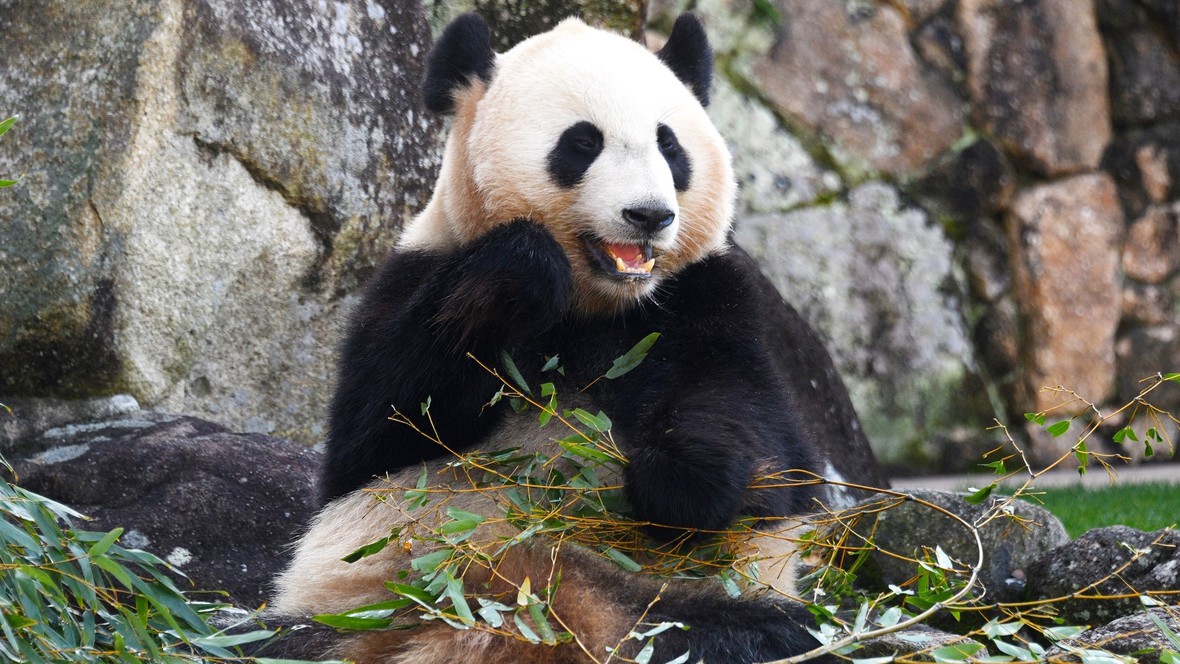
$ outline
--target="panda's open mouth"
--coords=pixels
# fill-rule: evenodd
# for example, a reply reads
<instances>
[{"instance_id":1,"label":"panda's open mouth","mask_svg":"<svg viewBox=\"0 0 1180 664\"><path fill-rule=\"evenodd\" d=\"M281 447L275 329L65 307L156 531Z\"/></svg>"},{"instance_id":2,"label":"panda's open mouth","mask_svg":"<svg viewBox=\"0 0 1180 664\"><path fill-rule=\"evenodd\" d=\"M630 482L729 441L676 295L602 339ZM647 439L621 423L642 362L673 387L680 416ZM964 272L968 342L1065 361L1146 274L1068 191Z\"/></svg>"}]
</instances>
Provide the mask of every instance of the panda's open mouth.
<instances>
[{"instance_id":1,"label":"panda's open mouth","mask_svg":"<svg viewBox=\"0 0 1180 664\"><path fill-rule=\"evenodd\" d=\"M612 276L627 279L649 279L656 262L653 256L652 244L615 243L598 239L584 238L585 243L598 266Z\"/></svg>"}]
</instances>

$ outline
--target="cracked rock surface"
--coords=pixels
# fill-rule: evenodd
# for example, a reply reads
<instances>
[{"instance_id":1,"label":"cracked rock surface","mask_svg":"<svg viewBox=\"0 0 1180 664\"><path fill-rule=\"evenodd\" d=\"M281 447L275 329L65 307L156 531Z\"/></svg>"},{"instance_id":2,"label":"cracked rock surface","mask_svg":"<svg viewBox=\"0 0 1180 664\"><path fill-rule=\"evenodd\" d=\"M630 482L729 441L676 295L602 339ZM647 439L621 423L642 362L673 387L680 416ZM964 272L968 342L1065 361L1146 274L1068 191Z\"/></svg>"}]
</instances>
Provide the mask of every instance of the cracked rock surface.
<instances>
[{"instance_id":1,"label":"cracked rock surface","mask_svg":"<svg viewBox=\"0 0 1180 664\"><path fill-rule=\"evenodd\" d=\"M86 3L19 2L5 9L0 35L14 64L0 69L0 109L23 116L17 130L6 137L0 171L26 174L0 201L0 218L5 220L0 257L0 395L75 398L125 392L151 406L203 415L248 431L278 434L307 442L316 441L331 374L331 349L342 307L392 243L403 220L425 205L437 166L439 122L422 114L416 92L431 37L420 5L362 0L332 3L180 0L100 0Z\"/></svg>"}]
</instances>

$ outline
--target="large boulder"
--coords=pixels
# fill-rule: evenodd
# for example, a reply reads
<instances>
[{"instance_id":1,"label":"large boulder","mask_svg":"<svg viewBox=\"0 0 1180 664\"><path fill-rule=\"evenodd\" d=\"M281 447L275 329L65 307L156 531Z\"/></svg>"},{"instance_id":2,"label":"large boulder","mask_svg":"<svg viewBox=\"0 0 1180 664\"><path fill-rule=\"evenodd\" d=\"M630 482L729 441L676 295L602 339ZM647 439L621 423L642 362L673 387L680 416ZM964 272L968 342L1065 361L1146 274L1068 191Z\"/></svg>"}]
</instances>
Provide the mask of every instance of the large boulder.
<instances>
[{"instance_id":1,"label":"large boulder","mask_svg":"<svg viewBox=\"0 0 1180 664\"><path fill-rule=\"evenodd\" d=\"M789 122L823 142L842 169L856 176L880 172L898 174L917 170L922 164L949 148L963 133L963 111L953 89L944 79L922 66L909 41L905 17L893 5L882 3L838 2L815 2L808 0L779 0L779 21L774 43L765 55L753 60L747 74Z\"/></svg>"},{"instance_id":2,"label":"large boulder","mask_svg":"<svg viewBox=\"0 0 1180 664\"><path fill-rule=\"evenodd\" d=\"M1069 625L1101 625L1123 616L1131 615L1143 608L1138 595L1154 591L1174 591L1180 587L1180 532L1171 529L1152 532L1145 532L1124 526L1113 526L1091 530L1077 539L1043 555L1028 570L1027 599L1034 600L1068 598L1052 604Z\"/></svg>"},{"instance_id":3,"label":"large boulder","mask_svg":"<svg viewBox=\"0 0 1180 664\"><path fill-rule=\"evenodd\" d=\"M965 570L980 563L977 545L973 532L947 513L953 514L969 524L975 524L1004 497L992 497L977 505L968 503L959 493L920 490L908 492L909 499L897 501L886 497L873 499L858 506L864 515L856 530L871 539L877 549L857 573L857 583L871 590L886 590L889 584L902 585L915 575L914 564L905 559L928 555L939 547ZM978 579L987 597L997 601L1015 601L1022 597L1031 566L1045 554L1069 542L1069 537L1059 520L1043 508L1025 501L1013 501L1010 506L1012 517L997 518L977 529L983 551L983 559ZM883 503L888 504L888 509L879 510Z\"/></svg>"},{"instance_id":4,"label":"large boulder","mask_svg":"<svg viewBox=\"0 0 1180 664\"><path fill-rule=\"evenodd\" d=\"M1035 3L1018 0L961 0L956 15L967 61L967 87L971 97L973 119L1025 167L1043 176L1057 176L1095 168L1112 134L1107 87L1107 63L1091 0L1043 0Z\"/></svg>"},{"instance_id":5,"label":"large boulder","mask_svg":"<svg viewBox=\"0 0 1180 664\"><path fill-rule=\"evenodd\" d=\"M980 427L988 422L990 408L985 399L975 402L963 399L964 394L981 394L980 390L963 390L974 379L972 354L954 293L953 247L943 233L920 209L904 206L895 188L874 181L857 187L848 195L848 202L781 213L745 216L738 221L736 238L761 263L762 269L828 343L870 439L885 462L895 459L906 446L973 418Z\"/></svg>"},{"instance_id":6,"label":"large boulder","mask_svg":"<svg viewBox=\"0 0 1180 664\"><path fill-rule=\"evenodd\" d=\"M1099 404L1115 393L1115 336L1121 316L1120 287L1120 246L1124 233L1124 219L1113 180L1104 174L1080 175L1031 188L1018 194L1006 221L1014 272L1014 290L1022 318L1022 357L1025 375L1017 400L1028 405L1028 410L1043 411L1069 399L1058 394L1042 391L1042 387L1064 386ZM1075 403L1074 412L1084 409ZM1047 450L1054 455L1061 450Z\"/></svg>"},{"instance_id":7,"label":"large boulder","mask_svg":"<svg viewBox=\"0 0 1180 664\"><path fill-rule=\"evenodd\" d=\"M74 527L102 531L123 527L122 546L150 550L189 578L180 587L202 591L225 591L237 605L256 609L271 595L270 580L286 564L289 549L318 505L313 482L320 455L302 445L258 434L239 434L201 419L135 411L116 419L76 422L47 432L55 446L14 464L21 486L75 508L92 519Z\"/></svg>"},{"instance_id":8,"label":"large boulder","mask_svg":"<svg viewBox=\"0 0 1180 664\"><path fill-rule=\"evenodd\" d=\"M1156 620L1165 625L1175 634L1180 632L1180 620L1177 616L1175 607L1157 607L1124 617L1086 631L1048 650L1045 654L1050 661L1068 663L1084 661L1079 651L1100 649L1107 652L1133 657L1138 664L1155 664L1161 661L1161 651L1177 652L1178 648L1157 625Z\"/></svg>"},{"instance_id":9,"label":"large boulder","mask_svg":"<svg viewBox=\"0 0 1180 664\"><path fill-rule=\"evenodd\" d=\"M23 116L0 150L0 173L26 173L23 181L0 196L0 217L6 220L0 260L0 395L79 398L127 392L147 406L202 414L250 431L273 432L307 441L316 440L331 373L331 352L343 304L393 242L402 221L425 203L434 179L439 123L422 115L416 95L431 35L419 3L166 0L28 1L5 4L0 34L10 66L0 67L0 108Z\"/></svg>"}]
</instances>

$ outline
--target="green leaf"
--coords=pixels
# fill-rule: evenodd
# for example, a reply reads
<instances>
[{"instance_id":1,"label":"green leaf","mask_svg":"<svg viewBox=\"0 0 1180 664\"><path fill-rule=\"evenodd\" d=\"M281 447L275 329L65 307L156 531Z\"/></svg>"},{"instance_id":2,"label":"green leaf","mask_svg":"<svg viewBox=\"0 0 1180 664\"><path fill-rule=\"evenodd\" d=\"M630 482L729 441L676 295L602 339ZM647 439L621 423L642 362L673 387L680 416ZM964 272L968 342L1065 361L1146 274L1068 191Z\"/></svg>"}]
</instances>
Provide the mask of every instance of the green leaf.
<instances>
[{"instance_id":1,"label":"green leaf","mask_svg":"<svg viewBox=\"0 0 1180 664\"><path fill-rule=\"evenodd\" d=\"M438 569L438 567L447 561L452 557L453 553L452 549L442 549L412 559L410 564L412 569L424 574L428 574Z\"/></svg>"},{"instance_id":2,"label":"green leaf","mask_svg":"<svg viewBox=\"0 0 1180 664\"><path fill-rule=\"evenodd\" d=\"M0 179L0 188L10 187L16 184L19 180L14 180Z\"/></svg>"},{"instance_id":3,"label":"green leaf","mask_svg":"<svg viewBox=\"0 0 1180 664\"><path fill-rule=\"evenodd\" d=\"M513 618L516 625L522 636L531 643L537 644L541 642L541 640L537 635L527 624L522 618L520 612L515 613Z\"/></svg>"},{"instance_id":4,"label":"green leaf","mask_svg":"<svg viewBox=\"0 0 1180 664\"><path fill-rule=\"evenodd\" d=\"M420 404L420 409L422 417L426 415L430 409L432 400L431 401L431 396L427 396L426 400Z\"/></svg>"},{"instance_id":5,"label":"green leaf","mask_svg":"<svg viewBox=\"0 0 1180 664\"><path fill-rule=\"evenodd\" d=\"M1083 632L1087 628L1080 626L1058 626L1045 628L1042 633L1053 641L1059 641L1070 638Z\"/></svg>"},{"instance_id":6,"label":"green leaf","mask_svg":"<svg viewBox=\"0 0 1180 664\"><path fill-rule=\"evenodd\" d=\"M649 639L639 653L635 656L634 660L636 664L649 664L650 660L654 653L654 639Z\"/></svg>"},{"instance_id":7,"label":"green leaf","mask_svg":"<svg viewBox=\"0 0 1180 664\"><path fill-rule=\"evenodd\" d=\"M213 635L193 639L192 643L198 646L205 647L231 647L247 643L251 643L265 639L275 635L274 630L256 630L245 633Z\"/></svg>"},{"instance_id":8,"label":"green leaf","mask_svg":"<svg viewBox=\"0 0 1180 664\"><path fill-rule=\"evenodd\" d=\"M1122 444L1128 435L1134 435L1134 434L1129 424L1114 434L1112 438L1112 441L1117 444Z\"/></svg>"},{"instance_id":9,"label":"green leaf","mask_svg":"<svg viewBox=\"0 0 1180 664\"><path fill-rule=\"evenodd\" d=\"M956 662L965 661L985 647L981 644L969 641L938 648L929 654L938 662Z\"/></svg>"},{"instance_id":10,"label":"green leaf","mask_svg":"<svg viewBox=\"0 0 1180 664\"><path fill-rule=\"evenodd\" d=\"M469 519L458 520L447 522L438 527L437 532L442 535L465 533L474 530L480 525L481 521L477 521Z\"/></svg>"},{"instance_id":11,"label":"green leaf","mask_svg":"<svg viewBox=\"0 0 1180 664\"><path fill-rule=\"evenodd\" d=\"M605 377L609 379L617 378L629 372L641 363L646 357L647 353L661 334L653 332L642 339L623 355L613 361L612 367L606 372Z\"/></svg>"},{"instance_id":12,"label":"green leaf","mask_svg":"<svg viewBox=\"0 0 1180 664\"><path fill-rule=\"evenodd\" d=\"M558 368L559 362L559 355L555 355L551 357L548 357L546 363L542 366L541 371L544 372L550 371Z\"/></svg>"},{"instance_id":13,"label":"green leaf","mask_svg":"<svg viewBox=\"0 0 1180 664\"><path fill-rule=\"evenodd\" d=\"M608 557L624 569L630 572L638 572L642 570L642 567L630 557L614 548L608 548L603 551Z\"/></svg>"},{"instance_id":14,"label":"green leaf","mask_svg":"<svg viewBox=\"0 0 1180 664\"><path fill-rule=\"evenodd\" d=\"M587 459L607 463L616 460L609 455L594 448L564 439L557 442L561 447L573 455Z\"/></svg>"},{"instance_id":15,"label":"green leaf","mask_svg":"<svg viewBox=\"0 0 1180 664\"><path fill-rule=\"evenodd\" d=\"M543 643L553 646L557 644L557 638L545 614L543 605L535 602L531 602L528 607L529 613Z\"/></svg>"},{"instance_id":16,"label":"green leaf","mask_svg":"<svg viewBox=\"0 0 1180 664\"><path fill-rule=\"evenodd\" d=\"M997 488L997 484L994 482L980 489L978 489L963 497L964 500L970 504L977 505L981 504L986 499L990 496L993 491Z\"/></svg>"},{"instance_id":17,"label":"green leaf","mask_svg":"<svg viewBox=\"0 0 1180 664\"><path fill-rule=\"evenodd\" d=\"M12 116L0 122L0 137L7 133L14 124L18 118L18 116Z\"/></svg>"},{"instance_id":18,"label":"green leaf","mask_svg":"<svg viewBox=\"0 0 1180 664\"><path fill-rule=\"evenodd\" d=\"M321 614L312 617L315 622L339 629L368 630L385 629L392 624L392 618L372 618L356 617L338 614Z\"/></svg>"},{"instance_id":19,"label":"green leaf","mask_svg":"<svg viewBox=\"0 0 1180 664\"><path fill-rule=\"evenodd\" d=\"M444 596L450 600L456 614L463 625L467 626L471 626L475 624L475 619L467 602L464 592L462 580L448 574L446 578L447 580Z\"/></svg>"},{"instance_id":20,"label":"green leaf","mask_svg":"<svg viewBox=\"0 0 1180 664\"><path fill-rule=\"evenodd\" d=\"M1043 426L1046 420L1044 414L1040 413L1025 413L1024 415L1027 421L1031 422L1038 425Z\"/></svg>"},{"instance_id":21,"label":"green leaf","mask_svg":"<svg viewBox=\"0 0 1180 664\"><path fill-rule=\"evenodd\" d=\"M487 518L482 515L452 506L447 509L448 516L457 520L467 520L474 521L477 523L481 523Z\"/></svg>"},{"instance_id":22,"label":"green leaf","mask_svg":"<svg viewBox=\"0 0 1180 664\"><path fill-rule=\"evenodd\" d=\"M612 422L607 418L601 412L597 415L592 415L589 412L579 408L569 412L578 420L598 433L604 433L610 430Z\"/></svg>"},{"instance_id":23,"label":"green leaf","mask_svg":"<svg viewBox=\"0 0 1180 664\"><path fill-rule=\"evenodd\" d=\"M371 556L381 551L386 548L390 541L390 537L384 537L374 542L367 544L344 556L341 560L347 563L353 563L365 557Z\"/></svg>"},{"instance_id":24,"label":"green leaf","mask_svg":"<svg viewBox=\"0 0 1180 664\"><path fill-rule=\"evenodd\" d=\"M509 377L524 394L532 396L532 392L526 381L511 357L507 352L502 350L500 354L501 363L505 371Z\"/></svg>"},{"instance_id":25,"label":"green leaf","mask_svg":"<svg viewBox=\"0 0 1180 664\"><path fill-rule=\"evenodd\" d=\"M1180 383L1180 373L1169 373L1164 376L1164 380Z\"/></svg>"},{"instance_id":26,"label":"green leaf","mask_svg":"<svg viewBox=\"0 0 1180 664\"><path fill-rule=\"evenodd\" d=\"M1054 437L1059 437L1065 433L1070 428L1071 422L1070 420L1063 420L1046 427L1046 431Z\"/></svg>"}]
</instances>

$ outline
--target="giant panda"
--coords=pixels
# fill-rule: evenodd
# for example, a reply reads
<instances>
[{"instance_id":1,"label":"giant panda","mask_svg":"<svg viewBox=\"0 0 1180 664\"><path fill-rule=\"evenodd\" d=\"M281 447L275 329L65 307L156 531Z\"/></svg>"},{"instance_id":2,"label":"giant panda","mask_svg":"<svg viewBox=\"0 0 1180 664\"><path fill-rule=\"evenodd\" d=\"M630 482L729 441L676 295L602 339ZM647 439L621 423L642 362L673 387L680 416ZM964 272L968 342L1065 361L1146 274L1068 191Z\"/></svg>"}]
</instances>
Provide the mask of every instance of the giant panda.
<instances>
[{"instance_id":1,"label":"giant panda","mask_svg":"<svg viewBox=\"0 0 1180 664\"><path fill-rule=\"evenodd\" d=\"M502 383L489 369L506 352L524 377L537 376L547 358L560 357L566 374L546 374L578 406L610 415L614 441L629 460L619 479L635 516L658 542L685 532L725 530L741 515L761 520L750 546L775 554L781 519L815 510L813 489L788 483L752 490L754 479L793 469L814 469L805 427L793 415L779 324L786 306L746 253L729 243L736 187L726 146L707 116L713 56L701 24L691 15L680 16L659 53L571 18L499 55L493 51L485 21L470 13L452 21L429 55L423 98L428 109L452 117L438 182L428 206L405 229L398 245L362 294L342 348L321 486L326 504L297 544L269 610L274 616L303 616L343 610L391 598L383 583L408 565L410 553L395 545L348 565L342 557L417 517L403 505L375 502L371 490L385 486L411 486L424 473L435 484L458 483L447 449L544 448L554 435L504 404L488 405ZM799 654L820 645L806 630L811 620L800 605L770 591L732 598L713 580L664 579L635 574L579 546L547 546L543 541L512 549L491 569L470 569L463 581L512 592L526 578L562 577L550 609L578 639L550 647L430 622L408 629L360 632L303 646L298 655L333 655L364 662L579 662L607 660L610 646L631 657L642 644L623 638L640 623L683 623L655 637L661 662L687 651L692 662L756 662ZM597 380L607 366L652 331L662 335L637 367L615 380ZM765 586L790 592L790 572L766 565ZM494 513L495 506L471 495L463 507ZM415 426L390 420L395 409Z\"/></svg>"}]
</instances>

